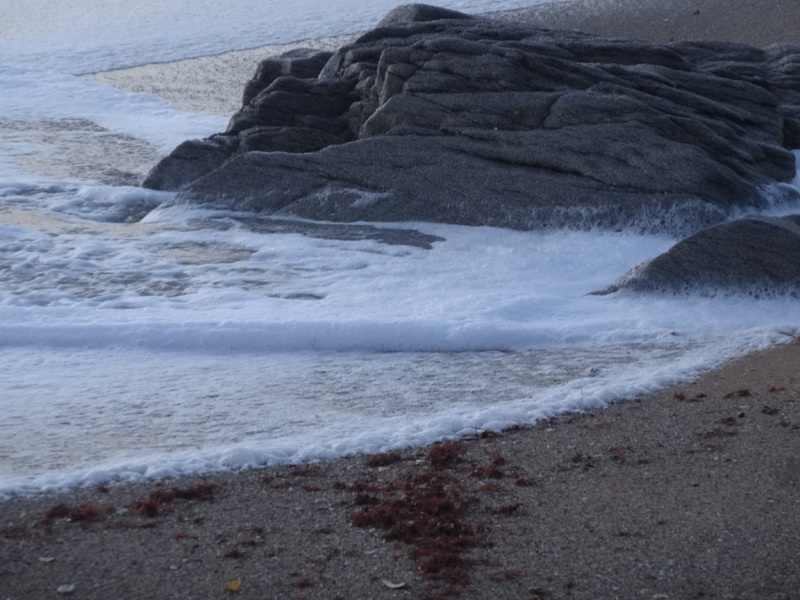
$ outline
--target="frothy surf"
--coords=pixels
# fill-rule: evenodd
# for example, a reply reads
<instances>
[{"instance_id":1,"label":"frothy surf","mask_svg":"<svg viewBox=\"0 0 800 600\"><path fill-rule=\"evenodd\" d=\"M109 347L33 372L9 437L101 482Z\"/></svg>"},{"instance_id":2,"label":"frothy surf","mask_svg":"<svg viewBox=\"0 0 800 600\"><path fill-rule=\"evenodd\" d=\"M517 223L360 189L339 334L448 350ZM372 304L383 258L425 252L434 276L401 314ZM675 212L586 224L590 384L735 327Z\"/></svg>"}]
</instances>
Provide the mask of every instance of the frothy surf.
<instances>
[{"instance_id":1,"label":"frothy surf","mask_svg":"<svg viewBox=\"0 0 800 600\"><path fill-rule=\"evenodd\" d=\"M151 43L147 36L112 45L106 27L125 20L103 19L87 26L95 37L72 25L44 35L48 21L34 18L55 3L42 0L14 10L24 26L0 48L0 186L0 411L0 497L81 485L339 456L360 451L377 451L523 423L632 396L693 376L729 358L779 341L799 324L796 302L788 298L604 297L588 295L676 242L667 236L601 231L524 232L427 224L323 224L179 207L150 213L171 195L131 187L159 157L185 139L200 138L225 128L225 118L183 112L151 96L110 89L69 74L164 60L282 40L245 37L235 43L217 33L238 30L210 17L231 8L192 2L201 19L187 20L171 47ZM339 35L352 27L294 5L266 9L259 3L259 14L300 23L315 35ZM449 7L474 12L524 4L475 2L450 2ZM160 18L137 30L172 36L174 18ZM352 28L368 28L392 6L377 5ZM83 14L101 14L108 4L81 0ZM214 49L193 46L198 37L217 40ZM93 44L104 40L106 51L94 53ZM770 214L799 209L775 205ZM169 9L151 2L154 15ZM285 35L303 37L302 27Z\"/></svg>"}]
</instances>

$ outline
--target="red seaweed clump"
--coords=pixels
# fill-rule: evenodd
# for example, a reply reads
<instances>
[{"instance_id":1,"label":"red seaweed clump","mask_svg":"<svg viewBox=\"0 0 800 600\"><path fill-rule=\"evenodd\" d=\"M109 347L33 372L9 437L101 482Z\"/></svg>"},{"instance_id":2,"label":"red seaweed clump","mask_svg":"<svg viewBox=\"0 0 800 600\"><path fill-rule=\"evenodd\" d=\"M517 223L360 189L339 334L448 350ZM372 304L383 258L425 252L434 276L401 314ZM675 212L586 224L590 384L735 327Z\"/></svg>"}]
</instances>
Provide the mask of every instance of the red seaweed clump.
<instances>
[{"instance_id":1,"label":"red seaweed clump","mask_svg":"<svg viewBox=\"0 0 800 600\"><path fill-rule=\"evenodd\" d=\"M312 464L303 464L294 466L290 469L290 474L295 477L301 478L310 477L319 477L323 475L323 471L318 465Z\"/></svg>"},{"instance_id":2,"label":"red seaweed clump","mask_svg":"<svg viewBox=\"0 0 800 600\"><path fill-rule=\"evenodd\" d=\"M369 467L379 467L391 465L402 460L401 455L395 452L389 452L387 453L381 453L373 455L365 461L365 465Z\"/></svg>"},{"instance_id":3,"label":"red seaweed clump","mask_svg":"<svg viewBox=\"0 0 800 600\"><path fill-rule=\"evenodd\" d=\"M459 462L464 451L460 442L444 442L431 446L428 452L428 459L432 466L437 469L447 468Z\"/></svg>"},{"instance_id":4,"label":"red seaweed clump","mask_svg":"<svg viewBox=\"0 0 800 600\"><path fill-rule=\"evenodd\" d=\"M465 509L473 499L463 490L456 477L444 471L430 470L415 474L407 474L398 478L391 487L401 492L400 496L382 499L357 497L357 504L363 507L352 515L352 522L358 527L373 527L385 530L385 540L402 542L413 546L411 557L418 565L424 576L444 582L452 591L470 582L468 569L471 562L464 554L482 542L472 526L463 520ZM445 449L443 454L433 454L439 460L446 455L445 462L453 461L460 453L460 448L451 447Z\"/></svg>"},{"instance_id":5,"label":"red seaweed clump","mask_svg":"<svg viewBox=\"0 0 800 600\"><path fill-rule=\"evenodd\" d=\"M186 488L178 488L160 489L151 493L146 500L135 503L132 511L135 516L156 517L160 508L165 508L176 499L208 501L212 500L218 484L212 482L210 483L202 483Z\"/></svg>"},{"instance_id":6,"label":"red seaweed clump","mask_svg":"<svg viewBox=\"0 0 800 600\"><path fill-rule=\"evenodd\" d=\"M86 524L104 520L108 514L114 511L114 507L110 506L106 507L101 507L91 504L85 504L79 507L70 507L63 503L61 503L52 507L39 522L40 525L47 525L57 519L66 519L71 522L78 522Z\"/></svg>"},{"instance_id":7,"label":"red seaweed clump","mask_svg":"<svg viewBox=\"0 0 800 600\"><path fill-rule=\"evenodd\" d=\"M483 466L477 466L470 472L470 476L484 478L502 478L506 475L501 467L506 463L505 459L499 452L495 452L492 457L492 460L489 465Z\"/></svg>"}]
</instances>

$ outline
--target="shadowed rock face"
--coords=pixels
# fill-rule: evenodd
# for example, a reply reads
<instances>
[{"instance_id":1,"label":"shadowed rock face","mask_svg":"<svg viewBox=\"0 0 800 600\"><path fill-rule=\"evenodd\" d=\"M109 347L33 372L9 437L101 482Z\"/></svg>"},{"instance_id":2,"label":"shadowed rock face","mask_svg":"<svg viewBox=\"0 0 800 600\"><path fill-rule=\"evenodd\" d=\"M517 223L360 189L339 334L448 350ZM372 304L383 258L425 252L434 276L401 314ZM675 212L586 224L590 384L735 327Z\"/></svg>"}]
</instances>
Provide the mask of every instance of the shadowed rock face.
<instances>
[{"instance_id":1,"label":"shadowed rock face","mask_svg":"<svg viewBox=\"0 0 800 600\"><path fill-rule=\"evenodd\" d=\"M605 294L626 290L635 292L680 294L687 293L715 294L721 292L747 293L756 297L768 297L777 294L789 294L797 297L800 293L800 214L777 218L751 216L709 227L679 242L664 254L636 266L613 285L596 293Z\"/></svg>"},{"instance_id":2,"label":"shadowed rock face","mask_svg":"<svg viewBox=\"0 0 800 600\"><path fill-rule=\"evenodd\" d=\"M735 208L763 206L762 186L794 177L794 156L785 148L800 147L800 48L780 46L763 49L727 43L680 43L665 45L514 26L423 5L396 8L375 29L331 55L313 51L296 52L262 62L244 92L244 107L231 118L227 131L205 140L185 142L153 169L142 185L157 189L180 190L172 204L187 203L332 221L429 221L523 229L606 227L685 234L724 220Z\"/></svg>"}]
</instances>

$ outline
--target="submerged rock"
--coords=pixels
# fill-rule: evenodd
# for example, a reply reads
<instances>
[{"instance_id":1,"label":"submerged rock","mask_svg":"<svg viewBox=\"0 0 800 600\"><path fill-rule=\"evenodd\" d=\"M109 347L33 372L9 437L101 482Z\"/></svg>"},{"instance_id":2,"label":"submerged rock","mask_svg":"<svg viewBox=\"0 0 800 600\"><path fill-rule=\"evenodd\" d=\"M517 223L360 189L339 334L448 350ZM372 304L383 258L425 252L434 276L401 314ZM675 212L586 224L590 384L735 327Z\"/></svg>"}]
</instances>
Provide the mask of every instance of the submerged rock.
<instances>
[{"instance_id":1,"label":"submerged rock","mask_svg":"<svg viewBox=\"0 0 800 600\"><path fill-rule=\"evenodd\" d=\"M263 61L246 87L243 108L231 118L227 131L205 140L186 142L152 169L143 186L180 191L170 204L186 203L332 221L429 221L520 229L605 227L686 234L723 220L738 208L764 206L763 186L795 176L794 156L786 149L800 145L800 47L776 46L765 49L726 43L680 43L661 45L638 41L601 38L575 32L541 30L484 19L425 5L409 5L394 10L373 30L330 56L309 50Z\"/></svg>"},{"instance_id":2,"label":"submerged rock","mask_svg":"<svg viewBox=\"0 0 800 600\"><path fill-rule=\"evenodd\" d=\"M679 242L664 254L638 265L612 285L596 294L608 294L623 290L648 293L697 293L713 295L719 293L745 293L755 297L767 297L784 294L800 296L800 214L780 218L774 217L750 216L713 226L698 232Z\"/></svg>"}]
</instances>

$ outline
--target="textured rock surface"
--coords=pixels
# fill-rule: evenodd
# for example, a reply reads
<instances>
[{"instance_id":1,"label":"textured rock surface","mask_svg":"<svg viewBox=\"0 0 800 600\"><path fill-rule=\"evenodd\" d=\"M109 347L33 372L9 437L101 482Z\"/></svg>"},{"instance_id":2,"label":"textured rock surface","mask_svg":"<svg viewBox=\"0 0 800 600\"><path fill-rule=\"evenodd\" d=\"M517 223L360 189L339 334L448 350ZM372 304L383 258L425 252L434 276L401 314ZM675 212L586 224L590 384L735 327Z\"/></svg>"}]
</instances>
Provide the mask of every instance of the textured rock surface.
<instances>
[{"instance_id":1,"label":"textured rock surface","mask_svg":"<svg viewBox=\"0 0 800 600\"><path fill-rule=\"evenodd\" d=\"M787 149L800 146L800 48L780 45L764 49L717 42L661 45L638 41L605 39L573 32L535 30L472 17L420 4L397 8L373 30L330 56L310 51L264 61L245 88L243 109L232 117L227 131L207 140L186 142L155 167L142 185L158 189L181 190L172 203L191 203L335 221L431 221L528 229L552 227L632 227L643 230L687 233L723 220L735 207L763 205L762 186L794 176L794 157Z\"/></svg>"},{"instance_id":2,"label":"textured rock surface","mask_svg":"<svg viewBox=\"0 0 800 600\"><path fill-rule=\"evenodd\" d=\"M800 295L800 214L780 218L751 216L716 225L700 231L676 244L667 252L637 266L610 287L597 293L606 294L624 290L639 292L683 293L694 292L711 294L721 292L743 292L758 297L767 297L777 294Z\"/></svg>"}]
</instances>

